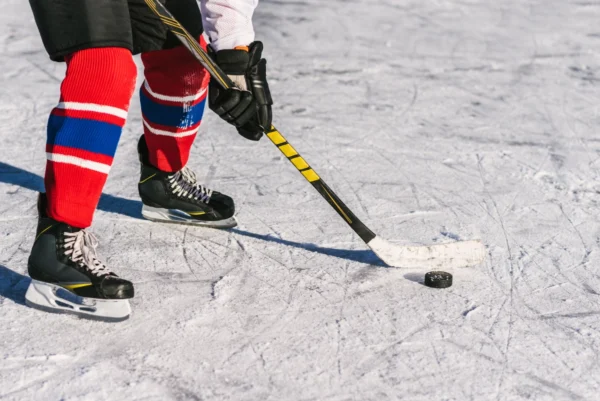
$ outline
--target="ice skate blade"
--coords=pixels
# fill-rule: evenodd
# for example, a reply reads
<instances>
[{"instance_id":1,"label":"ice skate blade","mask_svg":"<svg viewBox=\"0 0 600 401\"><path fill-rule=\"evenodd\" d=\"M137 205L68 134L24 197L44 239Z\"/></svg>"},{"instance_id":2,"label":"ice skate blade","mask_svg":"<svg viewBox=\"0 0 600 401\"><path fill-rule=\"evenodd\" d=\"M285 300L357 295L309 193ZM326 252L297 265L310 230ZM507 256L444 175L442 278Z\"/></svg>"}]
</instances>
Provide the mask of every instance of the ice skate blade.
<instances>
[{"instance_id":1,"label":"ice skate blade","mask_svg":"<svg viewBox=\"0 0 600 401\"><path fill-rule=\"evenodd\" d=\"M47 312L56 313L64 313L73 314L88 319L110 322L119 322L127 319L131 313L131 308L128 300L111 300L88 298L81 297L57 285L41 282L36 280L32 280L25 295L26 303L30 307Z\"/></svg>"},{"instance_id":2,"label":"ice skate blade","mask_svg":"<svg viewBox=\"0 0 600 401\"><path fill-rule=\"evenodd\" d=\"M485 248L481 242L476 240L465 241L461 241L425 246L404 246L393 244L376 236L367 244L381 260L389 266L396 267L429 269L463 267L467 267L479 264L485 259Z\"/></svg>"},{"instance_id":3,"label":"ice skate blade","mask_svg":"<svg viewBox=\"0 0 600 401\"><path fill-rule=\"evenodd\" d=\"M188 214L177 209L169 209L152 207L147 205L143 205L142 212L143 217L149 220L159 222L180 224L216 228L223 229L237 227L237 222L233 216L227 219L216 221L202 221L193 219L192 220Z\"/></svg>"}]
</instances>

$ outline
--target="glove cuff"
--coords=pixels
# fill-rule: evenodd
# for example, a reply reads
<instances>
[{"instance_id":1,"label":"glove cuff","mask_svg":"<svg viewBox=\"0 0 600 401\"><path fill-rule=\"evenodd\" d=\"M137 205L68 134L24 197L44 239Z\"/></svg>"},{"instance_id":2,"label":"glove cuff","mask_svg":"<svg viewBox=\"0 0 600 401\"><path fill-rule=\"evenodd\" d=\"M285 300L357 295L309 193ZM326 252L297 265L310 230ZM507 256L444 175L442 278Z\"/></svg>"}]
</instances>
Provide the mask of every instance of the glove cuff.
<instances>
[{"instance_id":1,"label":"glove cuff","mask_svg":"<svg viewBox=\"0 0 600 401\"><path fill-rule=\"evenodd\" d=\"M231 50L221 50L215 53L214 56L215 61L224 72L229 75L245 75L250 61L250 56L248 52L244 50L239 50L233 49Z\"/></svg>"}]
</instances>

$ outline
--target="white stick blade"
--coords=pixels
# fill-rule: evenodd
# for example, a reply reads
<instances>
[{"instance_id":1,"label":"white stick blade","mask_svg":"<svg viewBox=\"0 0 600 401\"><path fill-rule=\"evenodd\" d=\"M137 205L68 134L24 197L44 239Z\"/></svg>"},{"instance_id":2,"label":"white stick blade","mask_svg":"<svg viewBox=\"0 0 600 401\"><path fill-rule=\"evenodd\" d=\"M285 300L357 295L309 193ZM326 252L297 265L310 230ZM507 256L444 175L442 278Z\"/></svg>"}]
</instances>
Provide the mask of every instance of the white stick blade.
<instances>
[{"instance_id":1,"label":"white stick blade","mask_svg":"<svg viewBox=\"0 0 600 401\"><path fill-rule=\"evenodd\" d=\"M25 295L26 304L31 307L48 312L57 313L69 313L96 320L111 321L121 321L127 319L131 313L131 308L128 300L107 300L81 297L57 285L32 280Z\"/></svg>"},{"instance_id":2,"label":"white stick blade","mask_svg":"<svg viewBox=\"0 0 600 401\"><path fill-rule=\"evenodd\" d=\"M482 262L485 258L485 248L481 242L476 240L462 241L424 246L404 246L393 244L378 237L376 237L367 244L381 260L389 266L396 267L433 269L442 268L449 268L473 266Z\"/></svg>"}]
</instances>

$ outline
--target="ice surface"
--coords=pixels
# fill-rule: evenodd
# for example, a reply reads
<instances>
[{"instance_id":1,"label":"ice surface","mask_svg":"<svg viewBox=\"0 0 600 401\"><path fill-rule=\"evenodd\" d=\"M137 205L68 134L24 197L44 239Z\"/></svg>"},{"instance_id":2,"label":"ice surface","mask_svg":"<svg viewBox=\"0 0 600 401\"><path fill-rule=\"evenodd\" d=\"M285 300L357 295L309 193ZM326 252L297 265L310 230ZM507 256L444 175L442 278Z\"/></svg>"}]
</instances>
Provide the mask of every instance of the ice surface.
<instances>
[{"instance_id":1,"label":"ice surface","mask_svg":"<svg viewBox=\"0 0 600 401\"><path fill-rule=\"evenodd\" d=\"M134 280L136 287L132 318L124 323L110 324L39 312L24 305L27 259L35 231L35 191L42 188L46 119L57 100L64 66L48 62L26 1L3 0L0 18L0 399L5 400L361 400L597 400L600 389L599 152L600 2L576 0L458 0L262 1L255 18L259 38L265 43L277 127L362 220L380 236L397 244L425 244L480 237L488 248L488 260L480 267L451 270L455 285L446 291L423 287L421 270L387 269L268 141L248 142L208 112L190 164L209 185L237 198L239 228L225 231L157 224L140 219L135 145L142 126L137 96L94 224L104 258L118 273Z\"/></svg>"}]
</instances>

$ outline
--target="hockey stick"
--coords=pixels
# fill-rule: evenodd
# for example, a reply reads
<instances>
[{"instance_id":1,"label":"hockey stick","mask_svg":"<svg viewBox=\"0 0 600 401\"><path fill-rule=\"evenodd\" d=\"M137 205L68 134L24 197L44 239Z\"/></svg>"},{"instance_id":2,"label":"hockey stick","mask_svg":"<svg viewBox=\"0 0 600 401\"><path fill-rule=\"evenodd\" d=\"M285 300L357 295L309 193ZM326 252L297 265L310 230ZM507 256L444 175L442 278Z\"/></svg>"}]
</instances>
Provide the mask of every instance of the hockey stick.
<instances>
[{"instance_id":1,"label":"hockey stick","mask_svg":"<svg viewBox=\"0 0 600 401\"><path fill-rule=\"evenodd\" d=\"M403 246L392 244L379 237L357 218L354 214L298 153L275 127L271 126L266 135L309 182L383 262L390 266L401 267L425 267L429 268L471 266L479 263L485 258L485 249L480 241L473 240L423 246ZM233 87L233 82L208 55L199 44L160 2L156 0L144 0L149 7L192 54L209 72L212 78L216 80L225 89Z\"/></svg>"}]
</instances>

